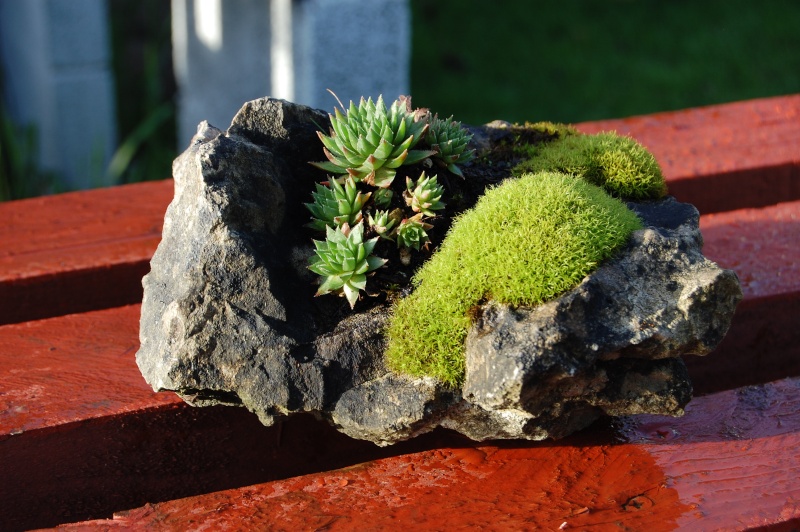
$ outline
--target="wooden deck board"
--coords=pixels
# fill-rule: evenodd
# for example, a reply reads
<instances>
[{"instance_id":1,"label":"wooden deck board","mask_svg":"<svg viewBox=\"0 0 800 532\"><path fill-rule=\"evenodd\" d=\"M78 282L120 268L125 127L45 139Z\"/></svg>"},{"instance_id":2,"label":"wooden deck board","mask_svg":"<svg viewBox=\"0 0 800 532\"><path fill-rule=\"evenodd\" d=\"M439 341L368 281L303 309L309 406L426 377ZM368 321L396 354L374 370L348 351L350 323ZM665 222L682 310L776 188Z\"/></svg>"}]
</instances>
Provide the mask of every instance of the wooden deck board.
<instances>
[{"instance_id":1,"label":"wooden deck board","mask_svg":"<svg viewBox=\"0 0 800 532\"><path fill-rule=\"evenodd\" d=\"M0 279L0 324L13 323L140 302L142 295L141 278L149 269L149 261L160 240L164 213L172 197L172 180L167 180L30 199L0 204Z\"/></svg>"},{"instance_id":2,"label":"wooden deck board","mask_svg":"<svg viewBox=\"0 0 800 532\"><path fill-rule=\"evenodd\" d=\"M446 529L539 530L736 530L789 523L800 518L800 465L795 451L800 445L800 379L787 379L761 386L723 392L694 400L682 419L643 415L591 442L582 434L557 443L502 442L433 449L376 460L353 467L144 506L115 515L114 519L63 527L67 530L107 530L119 527L143 530L234 529L242 525L265 530L381 530L411 527L418 529Z\"/></svg>"},{"instance_id":3,"label":"wooden deck board","mask_svg":"<svg viewBox=\"0 0 800 532\"><path fill-rule=\"evenodd\" d=\"M154 394L142 379L133 359L138 345L139 304L0 327L0 475L0 513L34 526L51 526L60 522L109 515L112 511L183 496L357 464L371 458L424 449L433 449L464 441L446 431L383 451L368 443L354 441L310 420L290 420L283 429L261 427L253 414L230 408L195 409L185 405L172 393ZM725 266L750 252L764 230L754 220L776 229L760 247L766 260L741 260L736 264L741 276L751 279L729 335L717 351L707 357L690 357L687 362L698 395L800 374L800 333L794 324L800 312L796 275L798 252L791 246L798 227L790 221L800 213L800 201L769 208L703 216L700 224L709 228L706 246L709 256ZM50 520L27 522L29 515ZM756 281L775 277L770 283ZM189 471L193 481L185 483Z\"/></svg>"},{"instance_id":4,"label":"wooden deck board","mask_svg":"<svg viewBox=\"0 0 800 532\"><path fill-rule=\"evenodd\" d=\"M797 447L800 442L800 333L796 324L800 311L800 237L800 94L689 110L577 125L584 132L614 129L632 135L651 149L663 166L672 194L699 207L707 257L739 272L745 295L727 337L713 355L687 360L697 396L682 419L645 416L612 428L606 421L558 443L506 442L479 444L443 430L385 449L343 436L325 424L302 415L267 429L242 408L190 408L171 393L154 394L140 377L132 356L137 348L140 281L159 239L164 210L172 197L171 180L0 204L0 325L0 352L0 529L18 530L101 517L133 507L115 519L72 525L76 529L146 528L183 530L204 524L233 529L263 525L277 530L304 527L337 529L437 525L455 515L467 526L570 529L736 530L765 526L770 530L800 530Z\"/></svg>"}]
</instances>

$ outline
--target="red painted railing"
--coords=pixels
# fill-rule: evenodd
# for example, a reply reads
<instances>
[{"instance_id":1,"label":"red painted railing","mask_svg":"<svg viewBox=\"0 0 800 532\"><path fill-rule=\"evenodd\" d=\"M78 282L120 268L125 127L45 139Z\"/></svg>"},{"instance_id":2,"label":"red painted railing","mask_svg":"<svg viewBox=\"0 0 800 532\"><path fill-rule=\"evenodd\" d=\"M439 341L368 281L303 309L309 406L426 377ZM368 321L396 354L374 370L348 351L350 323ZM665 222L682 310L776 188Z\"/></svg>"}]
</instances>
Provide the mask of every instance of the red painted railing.
<instances>
[{"instance_id":1,"label":"red painted railing","mask_svg":"<svg viewBox=\"0 0 800 532\"><path fill-rule=\"evenodd\" d=\"M738 530L763 526L776 530L798 529L800 521L800 337L800 94L578 126L585 132L613 129L636 137L657 155L674 195L701 208L706 256L739 273L745 295L724 344L707 357L688 360L697 396L682 419L642 416L623 426L601 423L559 442L472 442L443 430L385 449L347 438L311 418L296 418L266 429L251 414L236 408L190 408L171 394L154 394L140 377L133 358L138 346L140 279L159 240L163 214L172 195L172 182L163 181L0 204L0 365L0 530L18 530L72 523L65 528L205 529L350 530L483 528L496 530L555 529Z\"/></svg>"}]
</instances>

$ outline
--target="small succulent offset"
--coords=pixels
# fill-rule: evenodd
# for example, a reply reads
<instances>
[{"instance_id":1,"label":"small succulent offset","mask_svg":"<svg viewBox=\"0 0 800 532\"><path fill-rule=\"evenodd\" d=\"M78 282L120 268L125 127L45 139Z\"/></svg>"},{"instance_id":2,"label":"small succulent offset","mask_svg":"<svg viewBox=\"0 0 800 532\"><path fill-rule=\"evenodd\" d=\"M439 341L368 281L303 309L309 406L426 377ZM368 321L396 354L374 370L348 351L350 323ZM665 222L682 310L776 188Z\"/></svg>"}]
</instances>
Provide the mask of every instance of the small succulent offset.
<instances>
[{"instance_id":1,"label":"small succulent offset","mask_svg":"<svg viewBox=\"0 0 800 532\"><path fill-rule=\"evenodd\" d=\"M434 226L422 221L423 213L418 213L410 218L402 220L398 226L396 232L396 239L398 247L412 248L418 250L430 240L426 231Z\"/></svg>"},{"instance_id":2,"label":"small succulent offset","mask_svg":"<svg viewBox=\"0 0 800 532\"><path fill-rule=\"evenodd\" d=\"M423 170L415 185L411 178L406 178L406 190L403 195L407 205L416 213L421 213L427 216L436 216L433 211L445 209L445 204L440 200L445 190L438 183L436 175L427 178Z\"/></svg>"},{"instance_id":3,"label":"small succulent offset","mask_svg":"<svg viewBox=\"0 0 800 532\"><path fill-rule=\"evenodd\" d=\"M471 161L476 153L474 149L467 150L466 148L473 135L463 128L460 122L454 121L452 116L446 119L440 119L436 116L430 121L430 128L425 142L437 152L433 158L451 172L463 178L463 174L456 164L461 164Z\"/></svg>"},{"instance_id":4,"label":"small succulent offset","mask_svg":"<svg viewBox=\"0 0 800 532\"><path fill-rule=\"evenodd\" d=\"M377 234L381 237L392 241L392 231L398 220L388 211L376 210L374 218L371 214L368 217L369 225L374 228Z\"/></svg>"},{"instance_id":5,"label":"small succulent offset","mask_svg":"<svg viewBox=\"0 0 800 532\"><path fill-rule=\"evenodd\" d=\"M353 179L348 176L343 186L334 179L330 179L330 186L325 186L321 184L316 184L316 191L312 193L314 202L304 204L314 217L307 226L313 229L323 231L328 227L341 226L345 224L354 225L362 220L362 208L370 198L371 193L362 194L357 188Z\"/></svg>"},{"instance_id":6,"label":"small succulent offset","mask_svg":"<svg viewBox=\"0 0 800 532\"><path fill-rule=\"evenodd\" d=\"M324 278L316 294L321 295L333 292L345 295L352 309L358 299L359 291L366 288L366 274L379 268L385 264L387 260L370 255L378 239L377 237L364 242L363 237L364 226L362 222L351 228L347 226L334 228L326 227L326 241L314 241L316 256L311 257L309 269Z\"/></svg>"},{"instance_id":7,"label":"small succulent offset","mask_svg":"<svg viewBox=\"0 0 800 532\"><path fill-rule=\"evenodd\" d=\"M433 150L411 150L425 136L429 127L427 121L419 119L410 108L407 100L396 100L387 111L382 96L376 101L361 99L357 108L351 100L349 109L344 115L337 107L330 117L332 128L330 136L317 132L325 147L324 152L329 161L310 163L318 168L339 175L348 174L356 181L363 181L370 185L384 188L391 185L398 167L417 163L433 155Z\"/></svg>"},{"instance_id":8,"label":"small succulent offset","mask_svg":"<svg viewBox=\"0 0 800 532\"><path fill-rule=\"evenodd\" d=\"M393 191L388 188L379 188L374 191L372 196L374 205L379 208L387 208L390 204L393 197Z\"/></svg>"}]
</instances>

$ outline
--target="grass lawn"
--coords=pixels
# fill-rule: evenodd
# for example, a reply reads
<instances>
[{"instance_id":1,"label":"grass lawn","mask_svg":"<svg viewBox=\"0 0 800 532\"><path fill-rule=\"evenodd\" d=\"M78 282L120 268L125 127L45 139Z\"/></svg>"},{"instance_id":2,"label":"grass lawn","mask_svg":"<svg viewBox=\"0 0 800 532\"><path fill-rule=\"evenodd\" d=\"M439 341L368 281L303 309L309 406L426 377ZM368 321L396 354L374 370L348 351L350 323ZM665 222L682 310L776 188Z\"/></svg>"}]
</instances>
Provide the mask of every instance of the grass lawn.
<instances>
[{"instance_id":1,"label":"grass lawn","mask_svg":"<svg viewBox=\"0 0 800 532\"><path fill-rule=\"evenodd\" d=\"M411 90L415 104L475 125L492 119L570 122L635 115L738 100L800 92L800 2L793 0L669 0L562 0L555 2L523 0L411 0L413 15L413 38Z\"/></svg>"}]
</instances>

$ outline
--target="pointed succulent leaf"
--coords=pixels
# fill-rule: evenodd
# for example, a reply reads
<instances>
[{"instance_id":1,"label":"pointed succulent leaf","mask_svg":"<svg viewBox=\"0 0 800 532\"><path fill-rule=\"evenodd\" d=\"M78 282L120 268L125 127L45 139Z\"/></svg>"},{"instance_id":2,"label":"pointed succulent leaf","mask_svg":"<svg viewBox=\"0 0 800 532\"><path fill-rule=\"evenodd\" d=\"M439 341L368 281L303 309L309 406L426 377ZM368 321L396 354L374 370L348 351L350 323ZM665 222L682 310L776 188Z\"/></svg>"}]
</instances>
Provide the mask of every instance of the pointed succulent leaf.
<instances>
[{"instance_id":1,"label":"pointed succulent leaf","mask_svg":"<svg viewBox=\"0 0 800 532\"><path fill-rule=\"evenodd\" d=\"M426 231L431 228L431 225L421 221L421 213L410 218L403 220L399 225L396 232L396 238L397 246L411 248L418 250L430 240Z\"/></svg>"},{"instance_id":2,"label":"pointed succulent leaf","mask_svg":"<svg viewBox=\"0 0 800 532\"><path fill-rule=\"evenodd\" d=\"M367 183L380 188L388 188L392 183L396 174L394 169L387 167L383 167L374 171L365 180Z\"/></svg>"},{"instance_id":3,"label":"pointed succulent leaf","mask_svg":"<svg viewBox=\"0 0 800 532\"><path fill-rule=\"evenodd\" d=\"M441 200L444 190L438 183L436 175L429 177L423 172L415 183L408 177L406 181L406 190L403 195L406 203L415 212L430 216L436 216L433 211L445 209L445 205Z\"/></svg>"},{"instance_id":4,"label":"pointed succulent leaf","mask_svg":"<svg viewBox=\"0 0 800 532\"><path fill-rule=\"evenodd\" d=\"M336 108L331 116L331 135L318 134L324 147L328 163L311 163L317 167L338 175L349 174L362 180L374 170L387 165L392 169L404 164L412 164L422 160L430 155L427 151L416 153L410 158L402 155L419 143L428 129L427 118L422 119L410 109L407 100L396 100L387 111L382 95L375 101L362 98L357 106L352 100L347 110L343 111ZM379 181L386 183L388 175Z\"/></svg>"},{"instance_id":5,"label":"pointed succulent leaf","mask_svg":"<svg viewBox=\"0 0 800 532\"><path fill-rule=\"evenodd\" d=\"M317 295L322 295L334 291L341 289L345 282L342 278L334 275L326 277L324 281L320 286L317 291Z\"/></svg>"},{"instance_id":6,"label":"pointed succulent leaf","mask_svg":"<svg viewBox=\"0 0 800 532\"><path fill-rule=\"evenodd\" d=\"M346 235L342 228L333 229L329 226L326 231L326 239L324 243L315 241L316 255L309 259L309 269L323 277L316 295L332 292L344 295L352 308L357 300L359 291L365 289L367 280L366 274L384 265L386 260L370 255L378 238L371 239L367 242L363 242L363 224L359 223L352 227L351 231Z\"/></svg>"},{"instance_id":7,"label":"pointed succulent leaf","mask_svg":"<svg viewBox=\"0 0 800 532\"><path fill-rule=\"evenodd\" d=\"M461 123L453 120L452 116L446 119L440 119L436 116L431 120L427 143L432 146L436 145L436 153L433 159L441 165L457 175L463 177L462 171L453 172L455 163L463 164L473 160L475 150L466 150L472 135L466 129L462 128Z\"/></svg>"},{"instance_id":8,"label":"pointed succulent leaf","mask_svg":"<svg viewBox=\"0 0 800 532\"><path fill-rule=\"evenodd\" d=\"M434 155L436 153L432 150L412 150L408 152L408 156L404 162L407 165L414 164Z\"/></svg>"}]
</instances>

